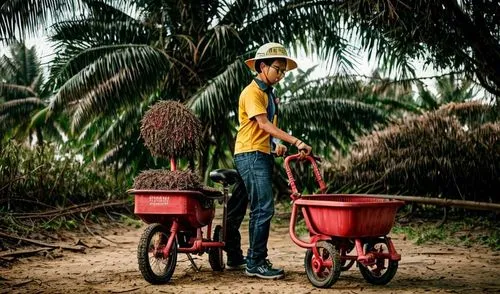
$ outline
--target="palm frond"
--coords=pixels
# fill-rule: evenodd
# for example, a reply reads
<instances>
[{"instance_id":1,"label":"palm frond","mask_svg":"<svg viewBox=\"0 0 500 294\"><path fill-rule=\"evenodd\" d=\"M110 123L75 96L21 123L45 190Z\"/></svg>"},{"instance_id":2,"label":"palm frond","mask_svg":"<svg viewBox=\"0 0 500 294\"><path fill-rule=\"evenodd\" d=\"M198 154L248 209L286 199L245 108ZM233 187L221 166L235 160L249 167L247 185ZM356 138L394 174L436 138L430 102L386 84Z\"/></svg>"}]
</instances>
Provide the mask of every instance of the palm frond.
<instances>
[{"instance_id":1,"label":"palm frond","mask_svg":"<svg viewBox=\"0 0 500 294\"><path fill-rule=\"evenodd\" d=\"M385 122L387 118L379 108L366 104L362 102L349 99L339 99L327 97L294 99L280 105L281 116L280 125L285 126L293 131L294 135L307 140L313 141L317 144L327 145L336 142L343 142L334 147L342 147L343 150L350 142L354 141L356 134L361 134L366 131L371 129L377 123ZM334 134L338 139L331 140ZM322 135L319 137L320 131L322 131Z\"/></svg>"},{"instance_id":2,"label":"palm frond","mask_svg":"<svg viewBox=\"0 0 500 294\"><path fill-rule=\"evenodd\" d=\"M12 81L13 79L12 77L16 74L18 67L13 60L5 55L0 57L0 81Z\"/></svg>"},{"instance_id":3,"label":"palm frond","mask_svg":"<svg viewBox=\"0 0 500 294\"><path fill-rule=\"evenodd\" d=\"M76 107L73 123L73 129L80 126L88 120L91 116L110 112L115 113L119 105L126 104L143 96L157 87L170 68L171 64L165 55L150 46L131 45L127 48L113 52L100 58L82 70L66 82L51 101L51 109L56 110L69 103L75 101Z\"/></svg>"},{"instance_id":4,"label":"palm frond","mask_svg":"<svg viewBox=\"0 0 500 294\"><path fill-rule=\"evenodd\" d=\"M32 115L30 122L25 130L24 129L25 134L33 130L38 129L43 129L44 133L43 134L45 140L55 142L63 142L66 136L66 134L59 124L57 122L57 118L49 114L49 108L45 107Z\"/></svg>"},{"instance_id":5,"label":"palm frond","mask_svg":"<svg viewBox=\"0 0 500 294\"><path fill-rule=\"evenodd\" d=\"M33 90L32 86L27 86L15 84L4 83L0 83L0 96L6 97L8 101L9 100L16 97L25 97L30 96L35 97L39 95Z\"/></svg>"},{"instance_id":6,"label":"palm frond","mask_svg":"<svg viewBox=\"0 0 500 294\"><path fill-rule=\"evenodd\" d=\"M191 97L187 104L203 121L213 123L223 118L227 118L229 114L237 111L237 99L242 88L248 83L244 82L247 81L251 78L249 71L243 61L239 59L227 67L225 71L210 81L196 93Z\"/></svg>"},{"instance_id":7,"label":"palm frond","mask_svg":"<svg viewBox=\"0 0 500 294\"><path fill-rule=\"evenodd\" d=\"M154 31L145 27L140 23L134 19L106 21L98 18L86 18L86 19L66 21L58 23L52 27L53 33L50 39L57 44L63 44L86 48L94 46L129 43L142 44L149 44L152 38L157 37Z\"/></svg>"},{"instance_id":8,"label":"palm frond","mask_svg":"<svg viewBox=\"0 0 500 294\"><path fill-rule=\"evenodd\" d=\"M99 158L105 152L113 147L119 145L124 141L139 142L139 132L141 120L144 114L154 102L160 99L155 95L151 95L149 98L143 101L138 105L126 106L120 109L120 112L118 116L113 118L105 117L99 117L98 121L91 121L86 128L86 132L82 133L79 140L93 142L87 150ZM95 129L91 131L88 131L90 127ZM82 134L87 134L86 138ZM98 129L95 127L101 127Z\"/></svg>"},{"instance_id":9,"label":"palm frond","mask_svg":"<svg viewBox=\"0 0 500 294\"><path fill-rule=\"evenodd\" d=\"M230 2L225 2L221 6L219 10L219 16L220 20L219 25L229 25L233 24L237 27L242 27L247 20L250 15L252 6L254 2L253 0L238 0Z\"/></svg>"},{"instance_id":10,"label":"palm frond","mask_svg":"<svg viewBox=\"0 0 500 294\"><path fill-rule=\"evenodd\" d=\"M58 89L72 77L76 75L81 71L88 67L91 64L96 62L102 57L124 49L130 48L131 44L125 44L121 45L108 45L96 47L80 48L76 48L71 45L66 46L63 53L58 54L52 63L51 69L51 73L47 82L48 87L52 89Z\"/></svg>"},{"instance_id":11,"label":"palm frond","mask_svg":"<svg viewBox=\"0 0 500 294\"><path fill-rule=\"evenodd\" d=\"M23 42L13 42L9 47L10 57L4 55L0 61L0 72L3 76L4 81L8 80L11 84L15 84L29 86L40 77L41 73L40 63L36 51L35 47L27 48Z\"/></svg>"},{"instance_id":12,"label":"palm frond","mask_svg":"<svg viewBox=\"0 0 500 294\"><path fill-rule=\"evenodd\" d=\"M81 2L77 0L28 0L24 1L2 1L0 4L0 37L5 40L9 41L17 37L28 35L35 35L44 25L53 21L57 21L67 16L72 12L78 11L81 6Z\"/></svg>"},{"instance_id":13,"label":"palm frond","mask_svg":"<svg viewBox=\"0 0 500 294\"><path fill-rule=\"evenodd\" d=\"M418 98L420 99L421 107L425 109L430 110L436 109L439 105L437 99L430 91L426 89L424 84L420 82L421 83L417 83L417 86L419 94Z\"/></svg>"},{"instance_id":14,"label":"palm frond","mask_svg":"<svg viewBox=\"0 0 500 294\"><path fill-rule=\"evenodd\" d=\"M13 116L18 115L25 115L32 111L32 110L37 108L46 106L46 103L39 98L35 97L30 97L26 98L18 99L8 101L0 104L0 114L8 114Z\"/></svg>"}]
</instances>

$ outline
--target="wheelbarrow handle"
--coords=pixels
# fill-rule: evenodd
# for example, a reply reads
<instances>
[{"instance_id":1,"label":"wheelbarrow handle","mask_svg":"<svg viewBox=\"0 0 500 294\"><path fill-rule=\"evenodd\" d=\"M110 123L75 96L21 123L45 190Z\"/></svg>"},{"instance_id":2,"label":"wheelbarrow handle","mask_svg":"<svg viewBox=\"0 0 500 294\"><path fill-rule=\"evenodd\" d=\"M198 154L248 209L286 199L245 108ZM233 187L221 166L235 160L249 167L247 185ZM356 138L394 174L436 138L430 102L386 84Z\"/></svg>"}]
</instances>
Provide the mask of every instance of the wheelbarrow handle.
<instances>
[{"instance_id":1,"label":"wheelbarrow handle","mask_svg":"<svg viewBox=\"0 0 500 294\"><path fill-rule=\"evenodd\" d=\"M286 157L284 161L284 165L292 192L291 198L294 200L299 194L299 192L296 186L295 181L290 166L290 161L298 161L301 157L300 153L292 155ZM306 160L310 162L312 166L314 175L322 193L325 193L327 188L323 180L316 162L322 159L316 156L307 155L303 160Z\"/></svg>"},{"instance_id":2,"label":"wheelbarrow handle","mask_svg":"<svg viewBox=\"0 0 500 294\"><path fill-rule=\"evenodd\" d=\"M293 155L288 155L286 152L282 155L278 155L275 151L271 151L271 155L274 157L286 157L291 156ZM322 158L321 157L316 155L311 154L307 156L309 156L313 158L316 162L322 162ZM296 154L293 154L299 156L300 156L300 152Z\"/></svg>"}]
</instances>

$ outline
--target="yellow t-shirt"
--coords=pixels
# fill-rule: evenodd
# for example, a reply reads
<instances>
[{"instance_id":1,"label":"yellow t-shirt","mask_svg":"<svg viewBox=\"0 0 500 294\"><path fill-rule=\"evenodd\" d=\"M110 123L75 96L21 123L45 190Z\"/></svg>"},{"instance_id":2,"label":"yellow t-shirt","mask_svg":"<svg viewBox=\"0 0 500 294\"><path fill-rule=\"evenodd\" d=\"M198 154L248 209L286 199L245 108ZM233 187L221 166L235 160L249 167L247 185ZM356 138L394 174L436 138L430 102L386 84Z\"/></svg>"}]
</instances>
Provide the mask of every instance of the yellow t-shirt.
<instances>
[{"instance_id":1,"label":"yellow t-shirt","mask_svg":"<svg viewBox=\"0 0 500 294\"><path fill-rule=\"evenodd\" d=\"M261 89L254 79L242 92L239 99L238 116L240 126L236 137L235 154L254 151L260 151L269 154L271 151L270 134L260 128L257 121L253 119L256 115L263 114L267 114L268 103L269 99L267 93Z\"/></svg>"}]
</instances>

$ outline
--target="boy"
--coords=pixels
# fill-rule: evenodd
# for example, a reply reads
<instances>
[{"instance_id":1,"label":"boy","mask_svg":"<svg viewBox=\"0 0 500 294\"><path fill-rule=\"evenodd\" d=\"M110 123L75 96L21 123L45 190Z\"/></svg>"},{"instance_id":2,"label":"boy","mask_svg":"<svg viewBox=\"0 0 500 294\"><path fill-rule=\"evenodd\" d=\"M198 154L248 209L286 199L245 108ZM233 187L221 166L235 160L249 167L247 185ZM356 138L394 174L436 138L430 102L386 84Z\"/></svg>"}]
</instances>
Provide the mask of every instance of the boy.
<instances>
[{"instance_id":1,"label":"boy","mask_svg":"<svg viewBox=\"0 0 500 294\"><path fill-rule=\"evenodd\" d=\"M240 125L236 138L235 153L234 157L236 168L242 179L244 185L237 185L228 204L228 225L226 250L228 254L228 269L241 267L246 264L245 275L269 279L278 279L284 277L284 269L274 269L267 259L267 245L271 219L274 214L274 202L272 188L272 175L273 157L271 153L273 147L278 157L286 153L287 147L274 140L278 139L294 145L300 150L302 158L311 153L312 148L297 138L276 127L276 97L272 87L282 79L287 71L295 69L298 65L292 58L288 57L287 50L279 43L267 43L258 49L254 58L244 61L251 70L257 71L257 75L254 79L242 92L239 99L238 117ZM248 200L250 204L249 237L249 247L246 260L243 258L240 243L239 227L244 217Z\"/></svg>"}]
</instances>

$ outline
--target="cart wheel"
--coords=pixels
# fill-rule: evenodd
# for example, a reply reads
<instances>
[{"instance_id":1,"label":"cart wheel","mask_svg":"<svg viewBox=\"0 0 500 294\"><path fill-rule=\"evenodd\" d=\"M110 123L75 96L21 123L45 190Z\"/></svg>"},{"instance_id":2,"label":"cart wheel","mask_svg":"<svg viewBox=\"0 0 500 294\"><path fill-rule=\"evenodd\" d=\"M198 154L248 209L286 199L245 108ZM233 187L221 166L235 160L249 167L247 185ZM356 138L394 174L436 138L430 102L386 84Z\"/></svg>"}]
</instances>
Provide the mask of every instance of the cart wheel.
<instances>
[{"instance_id":1,"label":"cart wheel","mask_svg":"<svg viewBox=\"0 0 500 294\"><path fill-rule=\"evenodd\" d=\"M137 252L139 268L145 280L152 284L160 284L168 282L171 278L176 266L177 256L177 242L174 238L170 251L169 256L164 256L162 251L164 250L167 244L170 234L169 230L164 226L160 224L151 224L144 231L140 239Z\"/></svg>"},{"instance_id":2,"label":"cart wheel","mask_svg":"<svg viewBox=\"0 0 500 294\"><path fill-rule=\"evenodd\" d=\"M209 257L209 263L213 271L223 271L225 267L224 261L223 258L223 247L213 247L211 248L210 248L208 253ZM216 242L222 242L223 240L223 233L221 225L217 225L214 230L214 234L213 241Z\"/></svg>"},{"instance_id":3,"label":"cart wheel","mask_svg":"<svg viewBox=\"0 0 500 294\"><path fill-rule=\"evenodd\" d=\"M340 275L340 259L338 253L333 245L325 241L319 241L317 244L317 249L320 256L321 260L317 260L314 256L312 249L307 249L304 262L307 276L309 280L314 286L322 288L328 288L336 282ZM328 261L329 265L325 265Z\"/></svg>"},{"instance_id":4,"label":"cart wheel","mask_svg":"<svg viewBox=\"0 0 500 294\"><path fill-rule=\"evenodd\" d=\"M388 283L395 275L397 271L398 267L398 261L392 261L388 259L382 258L377 258L374 263L374 264L366 266L360 263L359 264L359 268L360 272L365 280L370 283L376 285L384 285ZM384 238L376 238L368 241L364 246L366 253L387 253L389 252L386 239Z\"/></svg>"},{"instance_id":5,"label":"cart wheel","mask_svg":"<svg viewBox=\"0 0 500 294\"><path fill-rule=\"evenodd\" d=\"M354 242L350 240L346 243L348 244L344 243L339 246L338 246L341 259L340 263L341 265L340 270L342 271L346 271L348 270L354 265L355 261L354 259L350 260L343 260L342 257L344 257L352 251L354 247Z\"/></svg>"}]
</instances>

